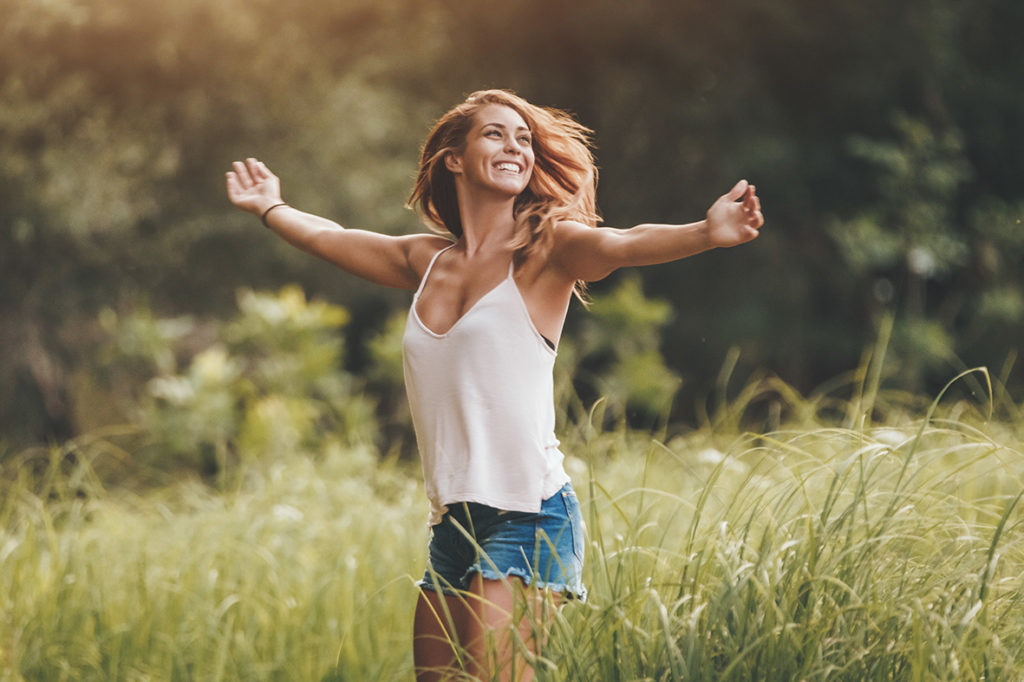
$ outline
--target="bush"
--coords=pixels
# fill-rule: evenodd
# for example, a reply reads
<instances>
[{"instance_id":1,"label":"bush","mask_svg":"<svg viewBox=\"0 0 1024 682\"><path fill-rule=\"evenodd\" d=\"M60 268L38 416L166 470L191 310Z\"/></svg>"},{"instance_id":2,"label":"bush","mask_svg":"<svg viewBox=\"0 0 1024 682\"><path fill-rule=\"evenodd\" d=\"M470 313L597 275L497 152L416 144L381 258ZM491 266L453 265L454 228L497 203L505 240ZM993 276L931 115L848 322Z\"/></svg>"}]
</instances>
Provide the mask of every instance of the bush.
<instances>
[{"instance_id":1,"label":"bush","mask_svg":"<svg viewBox=\"0 0 1024 682\"><path fill-rule=\"evenodd\" d=\"M121 316L107 309L101 317L112 338L106 353L107 362L122 369L134 367L135 388L127 392L136 402L128 417L142 426L149 440L139 455L147 466L178 469L184 467L227 482L242 459L271 459L289 451L320 452L332 444L351 445L368 442L376 436L372 401L362 394L360 382L342 369L342 340L340 332L349 319L345 308L319 301L308 301L298 286L287 286L275 294L242 289L237 294L239 313L228 321L158 320L143 306Z\"/></svg>"}]
</instances>

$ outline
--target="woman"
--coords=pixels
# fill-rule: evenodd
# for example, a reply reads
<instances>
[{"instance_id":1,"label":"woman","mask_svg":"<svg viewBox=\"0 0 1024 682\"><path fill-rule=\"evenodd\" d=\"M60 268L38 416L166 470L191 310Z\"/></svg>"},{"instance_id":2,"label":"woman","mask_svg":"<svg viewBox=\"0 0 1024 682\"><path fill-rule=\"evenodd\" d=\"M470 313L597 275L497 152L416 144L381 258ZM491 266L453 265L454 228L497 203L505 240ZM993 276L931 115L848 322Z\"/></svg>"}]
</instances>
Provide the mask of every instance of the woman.
<instances>
[{"instance_id":1,"label":"woman","mask_svg":"<svg viewBox=\"0 0 1024 682\"><path fill-rule=\"evenodd\" d=\"M470 676L527 679L532 672L515 653L517 636L532 651L539 643L531 631L537 613L563 598L586 598L581 579L583 552L581 515L554 436L551 370L569 303L585 282L600 280L618 268L668 262L713 248L734 246L754 239L764 221L754 186L742 180L710 207L705 220L687 225L644 224L625 230L596 226L595 199L596 174L586 129L562 112L533 105L505 90L477 91L438 121L425 144L410 204L420 209L436 233L394 237L351 229L292 208L282 201L278 179L257 159L234 163L226 178L229 198L293 245L374 283L415 291L403 341L406 383L431 509L431 543L414 619L414 657L418 680L451 679L466 671Z\"/></svg>"}]
</instances>

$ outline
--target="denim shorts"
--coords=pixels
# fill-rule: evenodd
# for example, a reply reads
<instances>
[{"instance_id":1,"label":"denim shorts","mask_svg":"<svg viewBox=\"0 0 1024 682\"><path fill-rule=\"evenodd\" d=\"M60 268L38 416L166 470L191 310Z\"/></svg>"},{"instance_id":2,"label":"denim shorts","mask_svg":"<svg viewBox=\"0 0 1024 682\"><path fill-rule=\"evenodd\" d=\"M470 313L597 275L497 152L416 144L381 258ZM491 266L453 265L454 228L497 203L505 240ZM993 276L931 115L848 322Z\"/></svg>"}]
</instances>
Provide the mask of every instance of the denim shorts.
<instances>
[{"instance_id":1,"label":"denim shorts","mask_svg":"<svg viewBox=\"0 0 1024 682\"><path fill-rule=\"evenodd\" d=\"M473 575L479 573L484 579L499 580L512 575L521 578L525 584L562 593L568 598L586 600L586 591L582 582L584 551L583 522L579 503L571 484L567 484L554 495L543 501L539 513L503 511L477 503L452 503L441 522L431 528L428 565L422 580L416 583L422 588L454 595L467 590Z\"/></svg>"}]
</instances>

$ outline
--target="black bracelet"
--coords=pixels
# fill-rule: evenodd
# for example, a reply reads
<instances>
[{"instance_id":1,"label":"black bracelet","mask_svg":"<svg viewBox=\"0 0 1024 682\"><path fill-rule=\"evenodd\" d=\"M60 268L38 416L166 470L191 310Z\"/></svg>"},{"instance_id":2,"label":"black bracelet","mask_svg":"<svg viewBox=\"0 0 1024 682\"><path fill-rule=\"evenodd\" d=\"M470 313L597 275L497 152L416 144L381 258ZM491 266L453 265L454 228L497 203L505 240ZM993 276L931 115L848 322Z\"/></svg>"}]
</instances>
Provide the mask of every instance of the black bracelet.
<instances>
[{"instance_id":1,"label":"black bracelet","mask_svg":"<svg viewBox=\"0 0 1024 682\"><path fill-rule=\"evenodd\" d=\"M285 202L280 202L269 207L265 210L261 216L261 221L265 227L269 228L269 225L267 223L266 218L269 213L276 208L289 205Z\"/></svg>"}]
</instances>

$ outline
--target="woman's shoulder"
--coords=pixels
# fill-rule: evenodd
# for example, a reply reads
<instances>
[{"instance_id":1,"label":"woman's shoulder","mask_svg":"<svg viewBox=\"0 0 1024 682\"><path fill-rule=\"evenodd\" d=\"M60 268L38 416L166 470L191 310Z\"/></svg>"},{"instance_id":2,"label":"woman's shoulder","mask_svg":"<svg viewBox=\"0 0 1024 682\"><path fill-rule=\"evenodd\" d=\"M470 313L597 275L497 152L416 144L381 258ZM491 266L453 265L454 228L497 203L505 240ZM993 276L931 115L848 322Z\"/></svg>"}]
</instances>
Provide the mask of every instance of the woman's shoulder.
<instances>
[{"instance_id":1,"label":"woman's shoulder","mask_svg":"<svg viewBox=\"0 0 1024 682\"><path fill-rule=\"evenodd\" d=\"M558 252L568 248L572 248L579 245L584 240L591 239L597 234L595 228L585 223L573 220L562 220L557 222L553 231L552 254L557 256Z\"/></svg>"},{"instance_id":2,"label":"woman's shoulder","mask_svg":"<svg viewBox=\"0 0 1024 682\"><path fill-rule=\"evenodd\" d=\"M572 261L573 253L585 246L587 238L594 234L594 228L584 223L573 220L561 220L555 223L548 246L537 255L540 262L536 265L538 272L542 272L571 284L578 279L566 273L572 269L566 266Z\"/></svg>"},{"instance_id":3,"label":"woman's shoulder","mask_svg":"<svg viewBox=\"0 0 1024 682\"><path fill-rule=\"evenodd\" d=\"M579 221L566 219L557 221L555 225L555 229L556 237L559 232L572 234L581 231L589 231L593 229L593 227L584 223Z\"/></svg>"},{"instance_id":4,"label":"woman's shoulder","mask_svg":"<svg viewBox=\"0 0 1024 682\"><path fill-rule=\"evenodd\" d=\"M436 254L454 244L450 239L436 234L416 234L405 237L407 241L407 255L410 266L415 272L421 278Z\"/></svg>"},{"instance_id":5,"label":"woman's shoulder","mask_svg":"<svg viewBox=\"0 0 1024 682\"><path fill-rule=\"evenodd\" d=\"M579 221L565 220L556 225L550 258L550 266L561 272L564 277L573 281L597 281L608 275L614 268L607 268L608 256L618 250L619 246L617 239L620 231L603 227L595 227Z\"/></svg>"}]
</instances>

